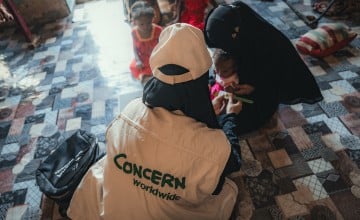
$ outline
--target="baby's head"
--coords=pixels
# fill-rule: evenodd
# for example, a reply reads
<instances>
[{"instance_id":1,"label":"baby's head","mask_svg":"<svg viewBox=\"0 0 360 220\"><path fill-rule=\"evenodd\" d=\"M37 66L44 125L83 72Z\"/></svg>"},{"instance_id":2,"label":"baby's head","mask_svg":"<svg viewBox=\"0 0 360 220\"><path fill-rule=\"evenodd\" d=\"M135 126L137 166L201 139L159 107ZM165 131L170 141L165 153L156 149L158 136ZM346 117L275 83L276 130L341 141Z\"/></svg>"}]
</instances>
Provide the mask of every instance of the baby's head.
<instances>
[{"instance_id":1,"label":"baby's head","mask_svg":"<svg viewBox=\"0 0 360 220\"><path fill-rule=\"evenodd\" d=\"M226 52L221 49L215 49L214 53L213 54L213 62L215 66L215 73L219 75L222 78L227 78L231 76L237 72L237 66L235 58L233 56Z\"/></svg>"},{"instance_id":2,"label":"baby's head","mask_svg":"<svg viewBox=\"0 0 360 220\"><path fill-rule=\"evenodd\" d=\"M132 23L136 26L141 30L145 32L151 30L152 22L155 15L154 12L154 10L147 2L143 1L136 1L131 7L131 12L130 12Z\"/></svg>"}]
</instances>

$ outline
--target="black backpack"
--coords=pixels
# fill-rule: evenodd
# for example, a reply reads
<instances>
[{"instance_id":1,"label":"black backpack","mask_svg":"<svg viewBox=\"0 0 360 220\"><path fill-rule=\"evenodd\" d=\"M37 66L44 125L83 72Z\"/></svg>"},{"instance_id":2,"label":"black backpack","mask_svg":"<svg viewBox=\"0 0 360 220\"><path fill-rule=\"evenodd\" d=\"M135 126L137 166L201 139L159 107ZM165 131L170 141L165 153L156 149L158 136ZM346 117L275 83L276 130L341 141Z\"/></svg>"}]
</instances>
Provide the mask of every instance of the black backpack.
<instances>
[{"instance_id":1,"label":"black backpack","mask_svg":"<svg viewBox=\"0 0 360 220\"><path fill-rule=\"evenodd\" d=\"M41 191L48 197L54 200L58 204L60 213L63 217L67 216L66 212L74 192L85 174L92 164L93 164L105 155L105 149L99 146L96 136L83 130L79 130L69 137L69 138L58 144L58 146L40 165L36 172L36 180Z\"/></svg>"}]
</instances>

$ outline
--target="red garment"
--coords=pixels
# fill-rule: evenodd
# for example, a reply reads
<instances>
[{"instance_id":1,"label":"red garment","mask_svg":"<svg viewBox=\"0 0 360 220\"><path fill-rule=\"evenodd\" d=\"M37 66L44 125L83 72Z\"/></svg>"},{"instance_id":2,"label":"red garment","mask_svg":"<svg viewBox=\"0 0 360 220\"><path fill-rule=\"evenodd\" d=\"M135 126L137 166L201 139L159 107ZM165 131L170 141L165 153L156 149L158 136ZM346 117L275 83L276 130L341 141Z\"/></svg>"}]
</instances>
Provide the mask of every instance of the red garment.
<instances>
[{"instance_id":1,"label":"red garment","mask_svg":"<svg viewBox=\"0 0 360 220\"><path fill-rule=\"evenodd\" d=\"M211 100L218 96L221 91L225 91L225 87L226 88L229 86L235 87L233 86L239 84L239 80L238 75L235 71L235 73L225 78L220 77L217 73L215 76L215 84L211 86L210 90L210 94Z\"/></svg>"},{"instance_id":2,"label":"red garment","mask_svg":"<svg viewBox=\"0 0 360 220\"><path fill-rule=\"evenodd\" d=\"M214 82L216 83L211 87L210 92L210 96L212 101L215 97L217 97L220 92L223 91L224 91L224 87L218 82Z\"/></svg>"},{"instance_id":3,"label":"red garment","mask_svg":"<svg viewBox=\"0 0 360 220\"><path fill-rule=\"evenodd\" d=\"M183 7L180 18L180 22L190 24L202 30L204 29L205 11L208 5L209 0L183 0Z\"/></svg>"},{"instance_id":4,"label":"red garment","mask_svg":"<svg viewBox=\"0 0 360 220\"><path fill-rule=\"evenodd\" d=\"M155 24L153 24L153 27L152 32L149 38L145 39L141 37L140 33L138 32L136 28L132 28L132 35L134 47L136 48L135 50L143 64L143 68L141 69L136 68L136 62L135 57L132 61L130 65L130 70L133 75L135 79L139 79L139 78L141 74L152 76L152 72L149 63L149 59L153 49L157 44L158 42L159 36L162 30L162 27Z\"/></svg>"}]
</instances>

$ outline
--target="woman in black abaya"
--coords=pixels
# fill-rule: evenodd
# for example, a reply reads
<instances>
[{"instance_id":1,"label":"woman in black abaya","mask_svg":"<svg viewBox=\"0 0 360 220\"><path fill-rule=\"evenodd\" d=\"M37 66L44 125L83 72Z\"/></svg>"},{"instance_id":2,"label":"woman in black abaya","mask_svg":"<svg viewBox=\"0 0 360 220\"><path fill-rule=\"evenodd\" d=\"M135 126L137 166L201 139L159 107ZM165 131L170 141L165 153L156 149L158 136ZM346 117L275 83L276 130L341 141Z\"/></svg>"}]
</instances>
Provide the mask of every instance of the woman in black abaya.
<instances>
[{"instance_id":1,"label":"woman in black abaya","mask_svg":"<svg viewBox=\"0 0 360 220\"><path fill-rule=\"evenodd\" d=\"M212 10L206 19L204 33L207 45L211 48L220 48L229 53L237 57L239 67L238 72L241 86L237 89L236 93L240 95L253 100L253 104L244 103L243 108L237 119L239 126L239 134L254 130L265 124L272 116L276 111L280 103L285 104L291 104L304 103L313 104L323 99L319 88L312 74L297 52L288 38L263 18L247 5L239 0L229 5L223 4ZM220 124L222 120L220 117Z\"/></svg>"}]
</instances>

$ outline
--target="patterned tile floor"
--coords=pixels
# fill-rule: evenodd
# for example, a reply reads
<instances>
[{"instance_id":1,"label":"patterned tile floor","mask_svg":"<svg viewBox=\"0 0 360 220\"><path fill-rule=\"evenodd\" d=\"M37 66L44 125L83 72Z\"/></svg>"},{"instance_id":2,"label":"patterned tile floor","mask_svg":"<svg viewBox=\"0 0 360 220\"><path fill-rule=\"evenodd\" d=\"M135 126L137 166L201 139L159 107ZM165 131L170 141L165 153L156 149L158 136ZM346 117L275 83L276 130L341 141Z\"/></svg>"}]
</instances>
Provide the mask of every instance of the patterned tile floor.
<instances>
[{"instance_id":1,"label":"patterned tile floor","mask_svg":"<svg viewBox=\"0 0 360 220\"><path fill-rule=\"evenodd\" d=\"M33 174L41 162L61 139L67 137L75 130L81 128L96 134L100 141L104 142L104 133L108 124L129 100L140 95L142 89L140 84L132 79L128 71L128 65L132 56L130 28L124 21L121 1L109 0L100 0L76 5L73 14L67 18L31 29L42 38L42 45L31 50L21 34L15 27L2 28L0 35L0 97L4 97L0 104L0 219L59 219L52 202L40 193ZM321 59L302 56L315 76L326 100L314 105L301 104L292 106L281 106L277 115L268 125L254 133L241 137L244 165L241 171L232 176L239 186L239 203L236 208L239 212L239 219L358 219L360 215L360 92L360 38L358 37L347 47L331 56ZM287 4L280 0L269 1L245 0L256 10L294 41L302 34L310 29L288 8ZM343 21L360 34L360 22L350 15L334 18L325 17L321 22ZM311 0L293 0L292 3L301 11L312 15Z\"/></svg>"}]
</instances>

